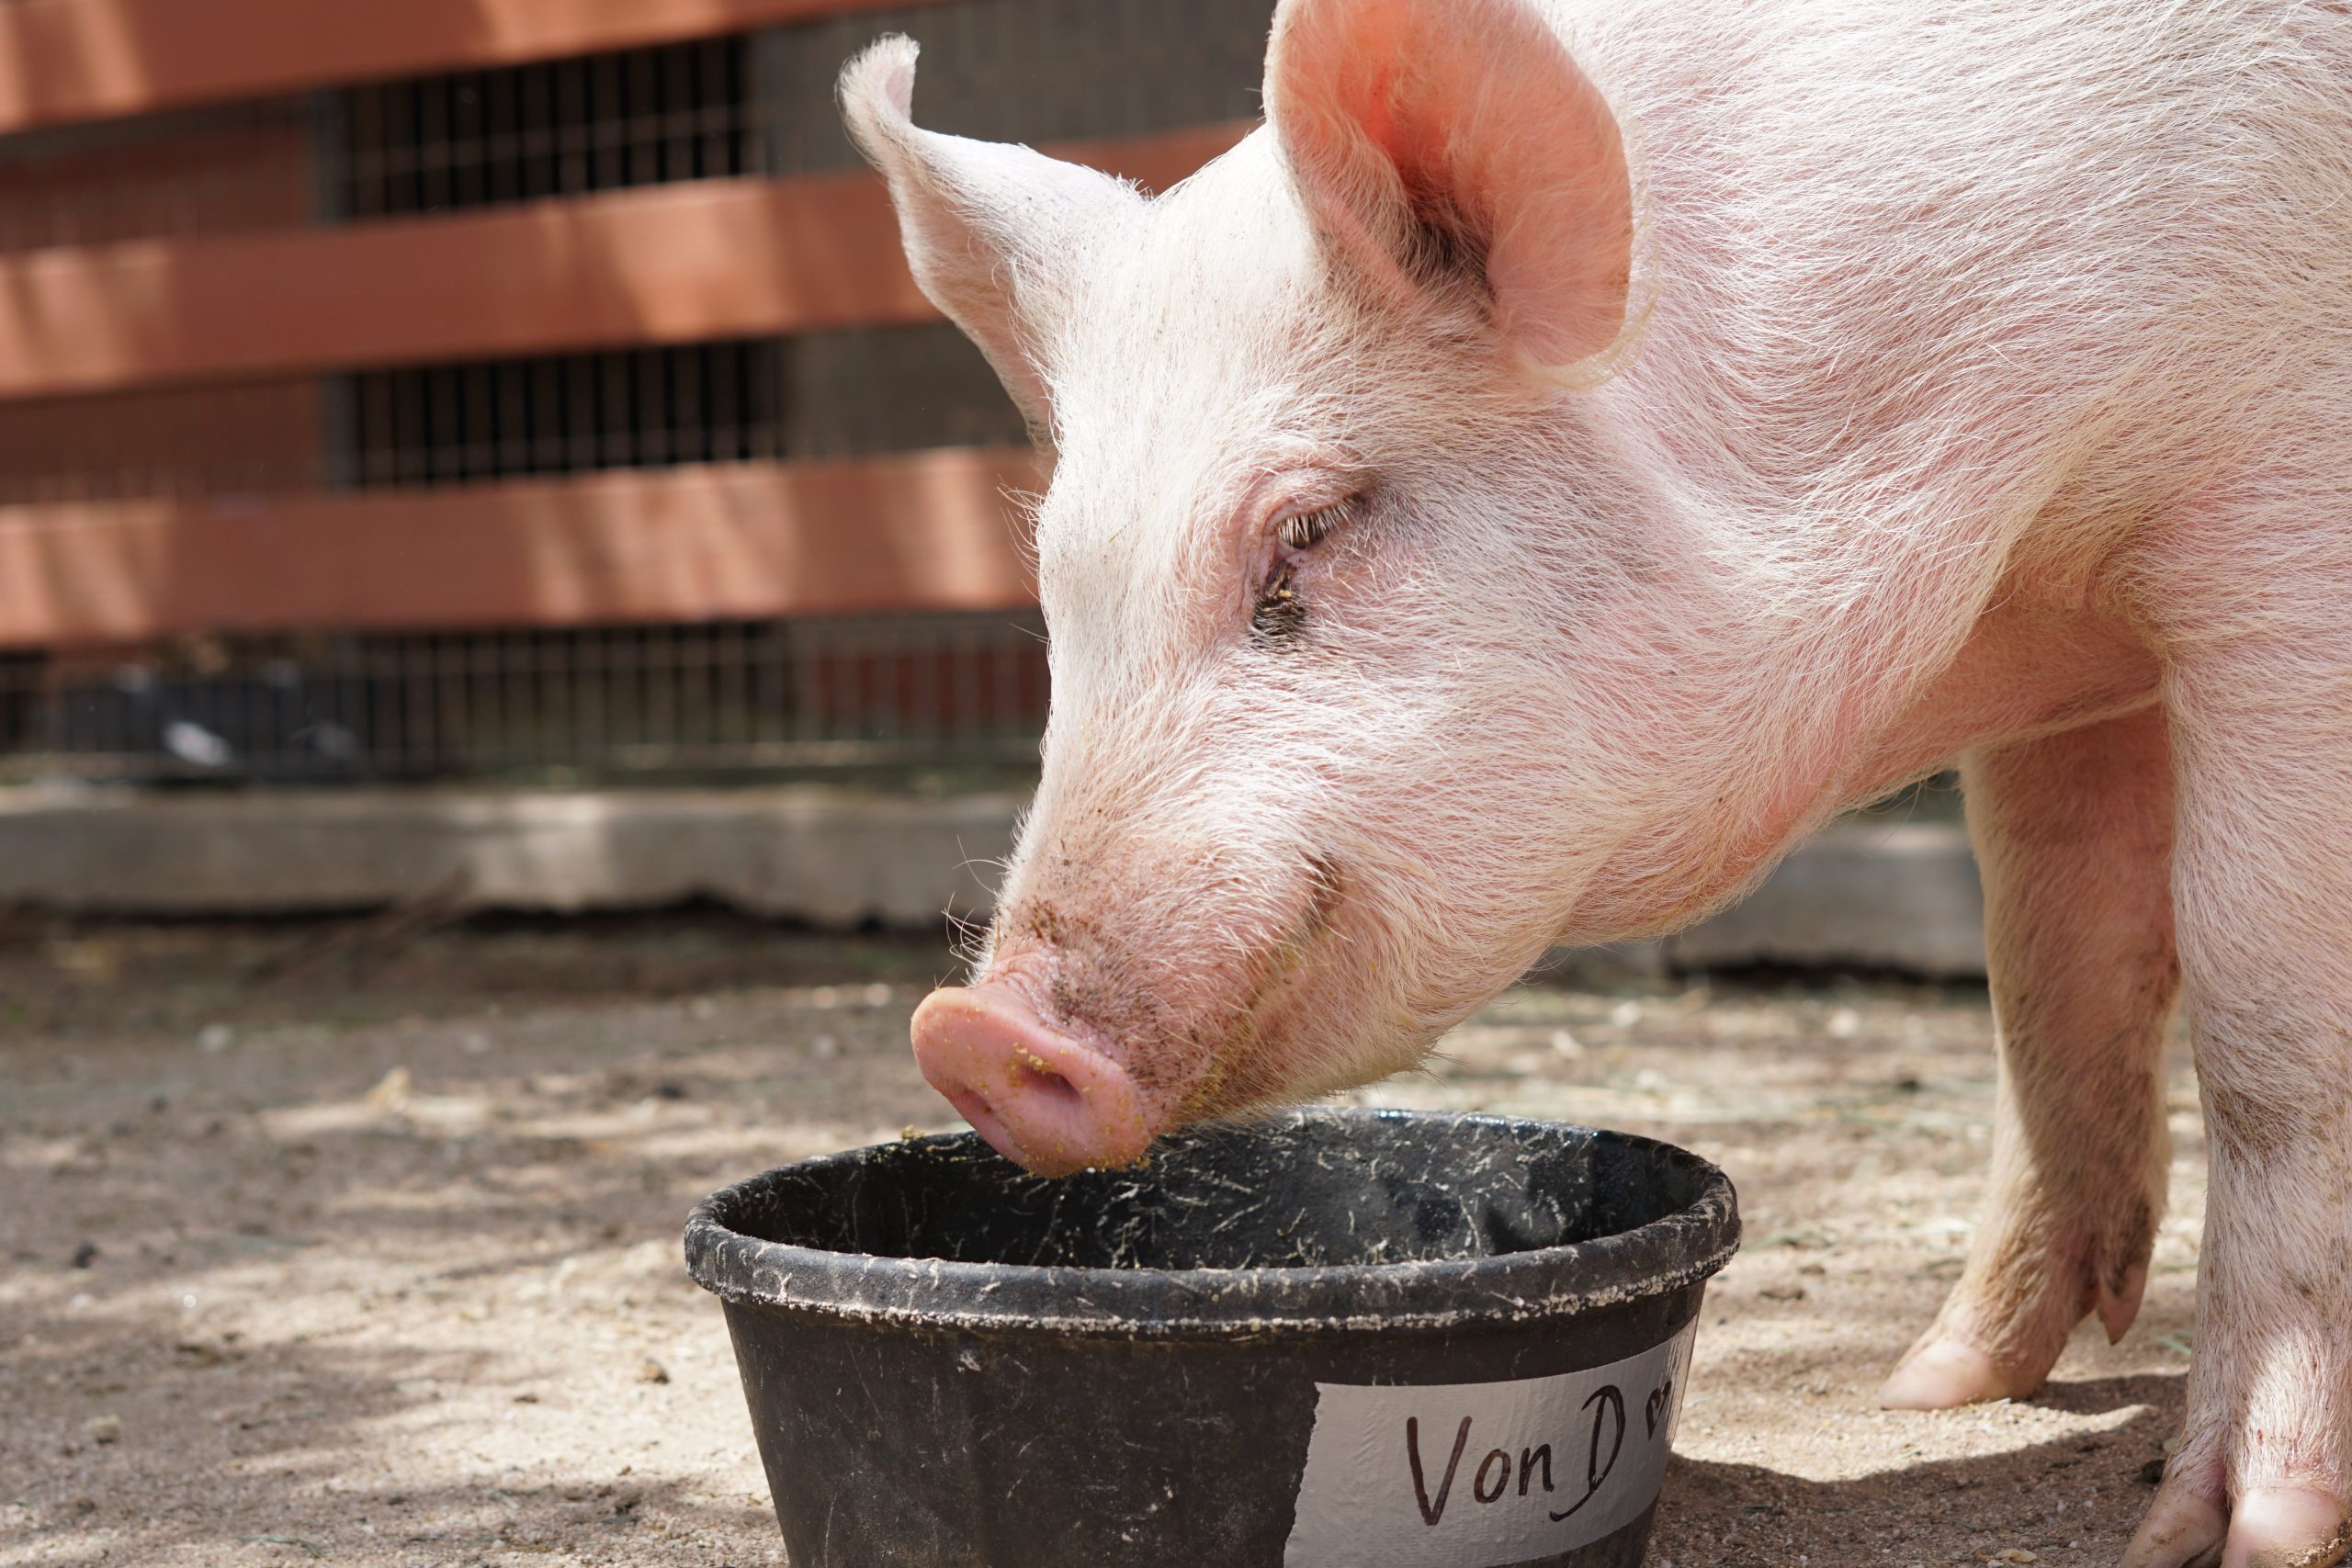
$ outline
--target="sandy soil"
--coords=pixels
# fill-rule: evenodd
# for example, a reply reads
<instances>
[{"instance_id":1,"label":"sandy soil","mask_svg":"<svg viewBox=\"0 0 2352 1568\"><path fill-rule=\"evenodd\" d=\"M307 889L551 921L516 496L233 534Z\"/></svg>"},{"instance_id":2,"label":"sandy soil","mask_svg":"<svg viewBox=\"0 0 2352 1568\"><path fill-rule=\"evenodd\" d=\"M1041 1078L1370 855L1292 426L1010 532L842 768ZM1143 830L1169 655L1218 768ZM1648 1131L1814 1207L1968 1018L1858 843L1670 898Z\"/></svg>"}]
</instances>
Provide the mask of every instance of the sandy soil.
<instances>
[{"instance_id":1,"label":"sandy soil","mask_svg":"<svg viewBox=\"0 0 2352 1568\"><path fill-rule=\"evenodd\" d=\"M417 938L373 927L74 929L21 922L0 938L0 1564L507 1563L765 1564L782 1561L718 1311L684 1278L674 1243L685 1209L724 1181L802 1155L951 1122L910 1066L904 1020L946 956L929 945L782 936L725 922L677 919L589 929L473 928ZM1959 1269L1984 1178L1992 1070L1982 993L1884 986L1763 987L1619 979L1522 987L1455 1035L1433 1075L1381 1086L1363 1098L1571 1117L1671 1137L1724 1164L1743 1192L1748 1244L1712 1292L1654 1564L2110 1563L2135 1520L2181 1403L2203 1178L2202 1143L2185 1064L2175 1075L2175 1195L2141 1323L2116 1349L2083 1332L2041 1396L1951 1416L1880 1413L1870 1393Z\"/></svg>"}]
</instances>

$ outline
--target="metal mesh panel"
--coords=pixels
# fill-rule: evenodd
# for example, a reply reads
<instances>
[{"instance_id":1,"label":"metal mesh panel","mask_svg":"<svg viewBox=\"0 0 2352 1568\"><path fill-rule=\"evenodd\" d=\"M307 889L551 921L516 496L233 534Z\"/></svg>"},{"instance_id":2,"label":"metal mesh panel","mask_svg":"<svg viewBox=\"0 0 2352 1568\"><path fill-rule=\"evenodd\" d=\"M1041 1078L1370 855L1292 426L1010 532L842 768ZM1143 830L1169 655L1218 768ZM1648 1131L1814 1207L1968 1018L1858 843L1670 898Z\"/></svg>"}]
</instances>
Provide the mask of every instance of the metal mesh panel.
<instances>
[{"instance_id":1,"label":"metal mesh panel","mask_svg":"<svg viewBox=\"0 0 2352 1568\"><path fill-rule=\"evenodd\" d=\"M0 138L0 254L134 239L254 231L303 225L317 219L356 220L571 196L626 186L763 173L769 141L753 85L751 40L739 35L494 70L409 78L301 98L153 116Z\"/></svg>"},{"instance_id":2,"label":"metal mesh panel","mask_svg":"<svg viewBox=\"0 0 2352 1568\"><path fill-rule=\"evenodd\" d=\"M1022 445L1023 423L978 351L951 325L933 324L539 356L367 372L322 379L288 378L0 404L0 505L275 493L335 486L370 489L445 485L626 468L856 456L966 445Z\"/></svg>"},{"instance_id":3,"label":"metal mesh panel","mask_svg":"<svg viewBox=\"0 0 2352 1568\"><path fill-rule=\"evenodd\" d=\"M549 630L212 640L113 655L0 654L0 779L63 774L127 779L231 778L284 782L418 777L561 767L597 771L735 771L869 763L1021 762L1034 760L1046 700L1042 625L1033 613Z\"/></svg>"},{"instance_id":4,"label":"metal mesh panel","mask_svg":"<svg viewBox=\"0 0 2352 1568\"><path fill-rule=\"evenodd\" d=\"M296 100L164 115L0 138L0 254L142 238L247 231L300 225L310 220L315 206L310 107Z\"/></svg>"},{"instance_id":5,"label":"metal mesh panel","mask_svg":"<svg viewBox=\"0 0 2352 1568\"><path fill-rule=\"evenodd\" d=\"M1114 137L1256 117L1272 0L968 0L963 4L866 11L764 33L761 51L762 96L772 105L770 165L781 175L849 167L859 163L834 107L834 81L844 61L873 39L888 33L910 34L925 47L916 90L918 118L932 130L1021 143Z\"/></svg>"},{"instance_id":6,"label":"metal mesh panel","mask_svg":"<svg viewBox=\"0 0 2352 1568\"><path fill-rule=\"evenodd\" d=\"M0 776L5 776L9 757L26 755L33 743L45 657L38 652L0 650Z\"/></svg>"},{"instance_id":7,"label":"metal mesh panel","mask_svg":"<svg viewBox=\"0 0 2352 1568\"><path fill-rule=\"evenodd\" d=\"M345 90L337 96L328 187L333 212L347 220L482 207L668 182L759 173L763 146L758 106L751 96L750 46L738 35L485 71L412 78Z\"/></svg>"},{"instance_id":8,"label":"metal mesh panel","mask_svg":"<svg viewBox=\"0 0 2352 1568\"><path fill-rule=\"evenodd\" d=\"M220 385L0 403L0 505L247 494L314 488L324 479L321 389L311 378L281 378Z\"/></svg>"},{"instance_id":9,"label":"metal mesh panel","mask_svg":"<svg viewBox=\"0 0 2352 1568\"><path fill-rule=\"evenodd\" d=\"M810 333L785 340L783 355L783 440L788 456L827 457L962 445L1024 445L1028 439L1024 422L981 353L953 325L944 324Z\"/></svg>"},{"instance_id":10,"label":"metal mesh panel","mask_svg":"<svg viewBox=\"0 0 2352 1568\"><path fill-rule=\"evenodd\" d=\"M838 457L965 445L1022 445L1025 424L979 352L951 325L933 325L814 333L798 336L545 356L367 373L345 378L332 403L339 412L337 473L359 488L424 486L613 468L800 457Z\"/></svg>"},{"instance_id":11,"label":"metal mesh panel","mask_svg":"<svg viewBox=\"0 0 2352 1568\"><path fill-rule=\"evenodd\" d=\"M780 450L781 343L761 339L543 356L366 373L353 377L336 400L345 419L343 468L350 483L365 488L463 483L513 477L775 457Z\"/></svg>"}]
</instances>

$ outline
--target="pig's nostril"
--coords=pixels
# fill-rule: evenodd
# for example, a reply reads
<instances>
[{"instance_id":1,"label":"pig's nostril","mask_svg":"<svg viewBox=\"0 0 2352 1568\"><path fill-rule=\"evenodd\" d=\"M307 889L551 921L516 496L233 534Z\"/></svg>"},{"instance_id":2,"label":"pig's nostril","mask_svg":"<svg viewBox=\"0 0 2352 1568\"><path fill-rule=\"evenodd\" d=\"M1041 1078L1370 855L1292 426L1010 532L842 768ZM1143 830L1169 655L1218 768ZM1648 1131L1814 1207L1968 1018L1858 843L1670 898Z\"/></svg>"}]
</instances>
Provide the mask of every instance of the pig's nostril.
<instances>
[{"instance_id":1,"label":"pig's nostril","mask_svg":"<svg viewBox=\"0 0 2352 1568\"><path fill-rule=\"evenodd\" d=\"M1127 1165L1141 1153L1157 1129L1148 1105L1123 1066L1093 1046L1058 1032L1013 998L983 989L946 988L929 997L912 1020L911 1032L917 1059L925 1076L993 1145L1040 1175L1065 1174L1083 1168Z\"/></svg>"},{"instance_id":2,"label":"pig's nostril","mask_svg":"<svg viewBox=\"0 0 2352 1568\"><path fill-rule=\"evenodd\" d=\"M942 1091L956 1111L976 1128L987 1125L1001 1125L989 1100L977 1090L968 1087L956 1086Z\"/></svg>"},{"instance_id":3,"label":"pig's nostril","mask_svg":"<svg viewBox=\"0 0 2352 1568\"><path fill-rule=\"evenodd\" d=\"M1085 1090L1036 1056L1025 1055L1014 1057L1013 1071L1015 1087L1020 1091L1044 1100L1072 1107L1081 1103L1086 1097Z\"/></svg>"}]
</instances>

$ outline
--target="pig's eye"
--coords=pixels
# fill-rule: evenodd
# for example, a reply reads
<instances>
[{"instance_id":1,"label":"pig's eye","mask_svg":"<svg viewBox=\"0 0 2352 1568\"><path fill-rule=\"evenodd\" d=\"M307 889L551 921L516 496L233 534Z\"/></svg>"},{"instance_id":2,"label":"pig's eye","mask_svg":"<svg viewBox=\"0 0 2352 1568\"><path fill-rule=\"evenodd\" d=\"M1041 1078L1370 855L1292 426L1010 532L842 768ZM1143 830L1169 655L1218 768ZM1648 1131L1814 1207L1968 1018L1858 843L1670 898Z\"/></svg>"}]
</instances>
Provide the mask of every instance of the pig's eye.
<instances>
[{"instance_id":1,"label":"pig's eye","mask_svg":"<svg viewBox=\"0 0 2352 1568\"><path fill-rule=\"evenodd\" d=\"M1287 642L1304 623L1306 605L1294 581L1294 561L1278 557L1266 581L1261 585L1252 616L1253 632L1262 640L1279 643ZM1326 507L1284 516L1275 524L1274 533L1285 552L1302 553L1327 536L1351 517L1358 507L1355 497Z\"/></svg>"},{"instance_id":2,"label":"pig's eye","mask_svg":"<svg viewBox=\"0 0 2352 1568\"><path fill-rule=\"evenodd\" d=\"M1344 502L1315 511L1293 514L1284 518L1277 525L1276 535L1282 545L1292 550L1305 550L1328 535L1348 517L1352 503Z\"/></svg>"}]
</instances>

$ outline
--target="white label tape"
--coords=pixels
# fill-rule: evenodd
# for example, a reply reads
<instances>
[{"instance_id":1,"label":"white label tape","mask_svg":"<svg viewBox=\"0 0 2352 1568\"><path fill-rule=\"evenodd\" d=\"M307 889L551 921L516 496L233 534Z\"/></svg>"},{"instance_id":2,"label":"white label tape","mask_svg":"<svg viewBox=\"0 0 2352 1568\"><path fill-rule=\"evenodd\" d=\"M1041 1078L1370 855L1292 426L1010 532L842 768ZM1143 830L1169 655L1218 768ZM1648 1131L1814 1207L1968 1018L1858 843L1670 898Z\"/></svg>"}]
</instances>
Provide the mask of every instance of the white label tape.
<instances>
[{"instance_id":1,"label":"white label tape","mask_svg":"<svg viewBox=\"0 0 2352 1568\"><path fill-rule=\"evenodd\" d=\"M1284 1568L1501 1568L1544 1560L1600 1539L1638 1517L1658 1495L1695 1334L1696 1319L1672 1339L1628 1359L1586 1371L1524 1381L1438 1385L1364 1386L1318 1383L1317 1411Z\"/></svg>"}]
</instances>

